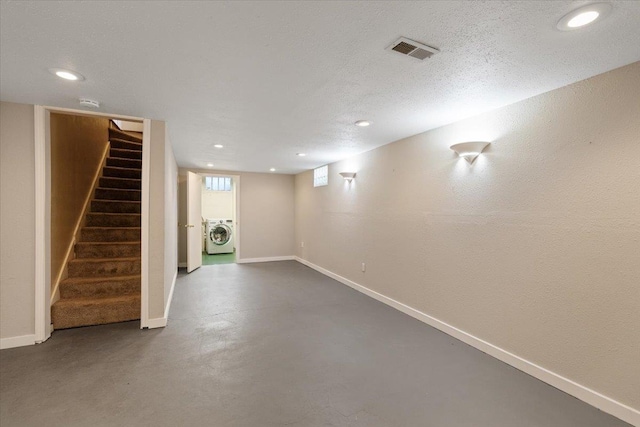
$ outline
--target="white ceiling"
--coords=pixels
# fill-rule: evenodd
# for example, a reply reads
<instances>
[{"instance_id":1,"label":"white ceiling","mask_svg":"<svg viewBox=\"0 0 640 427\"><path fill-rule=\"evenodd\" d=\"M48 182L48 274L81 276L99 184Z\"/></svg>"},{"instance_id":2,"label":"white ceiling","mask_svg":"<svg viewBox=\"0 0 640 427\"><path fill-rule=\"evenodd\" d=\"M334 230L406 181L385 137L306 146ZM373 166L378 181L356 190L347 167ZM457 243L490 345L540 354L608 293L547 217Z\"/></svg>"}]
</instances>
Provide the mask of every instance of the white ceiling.
<instances>
[{"instance_id":1,"label":"white ceiling","mask_svg":"<svg viewBox=\"0 0 640 427\"><path fill-rule=\"evenodd\" d=\"M337 160L442 125L539 94L636 61L640 60L640 2L614 2L609 18L574 32L559 32L554 25L565 13L589 2L575 1L309 2L102 2L2 1L0 11L0 100L78 108L77 98L84 97L100 100L104 112L166 120L178 163L184 167L203 167L211 161L216 169L265 172L272 166L282 173L295 173ZM384 50L400 35L440 48L441 53L422 62ZM87 79L82 82L66 82L47 72L52 66L80 71ZM359 128L352 124L360 118L372 121L370 128ZM296 157L296 152L307 152L307 158ZM213 144L225 144L223 149L214 149Z\"/></svg>"}]
</instances>

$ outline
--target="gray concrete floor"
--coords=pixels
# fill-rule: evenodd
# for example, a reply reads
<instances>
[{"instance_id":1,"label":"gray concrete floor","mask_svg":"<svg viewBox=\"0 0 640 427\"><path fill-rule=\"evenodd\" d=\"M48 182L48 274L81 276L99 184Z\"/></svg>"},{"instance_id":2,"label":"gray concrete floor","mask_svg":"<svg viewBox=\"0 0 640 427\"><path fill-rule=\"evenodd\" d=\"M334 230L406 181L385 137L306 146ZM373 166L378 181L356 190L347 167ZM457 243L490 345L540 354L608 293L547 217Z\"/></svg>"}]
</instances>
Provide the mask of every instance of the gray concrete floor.
<instances>
[{"instance_id":1,"label":"gray concrete floor","mask_svg":"<svg viewBox=\"0 0 640 427\"><path fill-rule=\"evenodd\" d=\"M257 264L205 266L189 275L178 276L169 324L165 329L138 330L138 322L56 331L45 344L0 351L0 423L2 427L19 426L337 426L490 426L599 427L628 425L434 329L293 261Z\"/></svg>"}]
</instances>

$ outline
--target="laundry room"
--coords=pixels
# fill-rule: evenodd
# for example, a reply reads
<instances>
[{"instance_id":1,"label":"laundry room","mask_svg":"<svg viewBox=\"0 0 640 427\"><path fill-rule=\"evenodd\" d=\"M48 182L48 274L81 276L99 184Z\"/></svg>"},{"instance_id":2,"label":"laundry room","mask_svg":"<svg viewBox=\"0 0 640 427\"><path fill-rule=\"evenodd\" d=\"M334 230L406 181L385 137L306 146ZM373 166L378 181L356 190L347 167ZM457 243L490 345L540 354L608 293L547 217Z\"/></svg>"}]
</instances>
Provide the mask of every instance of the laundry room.
<instances>
[{"instance_id":1,"label":"laundry room","mask_svg":"<svg viewBox=\"0 0 640 427\"><path fill-rule=\"evenodd\" d=\"M236 199L236 187L233 176L224 176L213 175L202 177L202 197L201 201L203 242L202 249L202 265L235 263L236 259L235 249Z\"/></svg>"}]
</instances>

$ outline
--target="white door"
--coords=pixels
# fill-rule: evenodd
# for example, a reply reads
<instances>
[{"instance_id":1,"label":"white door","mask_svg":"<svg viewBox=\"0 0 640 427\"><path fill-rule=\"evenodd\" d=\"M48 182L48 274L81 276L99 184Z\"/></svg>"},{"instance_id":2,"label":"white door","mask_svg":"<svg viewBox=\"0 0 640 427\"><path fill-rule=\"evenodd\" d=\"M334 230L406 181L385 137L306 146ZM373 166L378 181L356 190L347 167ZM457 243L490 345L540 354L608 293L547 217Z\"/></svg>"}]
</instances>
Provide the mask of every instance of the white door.
<instances>
[{"instance_id":1,"label":"white door","mask_svg":"<svg viewBox=\"0 0 640 427\"><path fill-rule=\"evenodd\" d=\"M188 171L187 186L187 223L185 226L187 230L187 272L189 273L198 268L202 265L202 216L201 209L202 187L202 178L198 175Z\"/></svg>"}]
</instances>

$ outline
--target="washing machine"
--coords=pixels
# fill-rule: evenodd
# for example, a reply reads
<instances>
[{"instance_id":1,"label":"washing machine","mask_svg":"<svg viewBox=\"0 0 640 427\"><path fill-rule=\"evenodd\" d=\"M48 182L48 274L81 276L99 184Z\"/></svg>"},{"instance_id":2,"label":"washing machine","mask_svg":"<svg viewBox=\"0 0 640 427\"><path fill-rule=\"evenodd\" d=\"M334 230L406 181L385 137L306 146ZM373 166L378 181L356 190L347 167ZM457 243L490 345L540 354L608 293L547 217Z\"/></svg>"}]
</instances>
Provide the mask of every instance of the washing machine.
<instances>
[{"instance_id":1,"label":"washing machine","mask_svg":"<svg viewBox=\"0 0 640 427\"><path fill-rule=\"evenodd\" d=\"M233 219L208 219L206 223L206 250L207 254L213 254L234 253L234 238Z\"/></svg>"}]
</instances>

